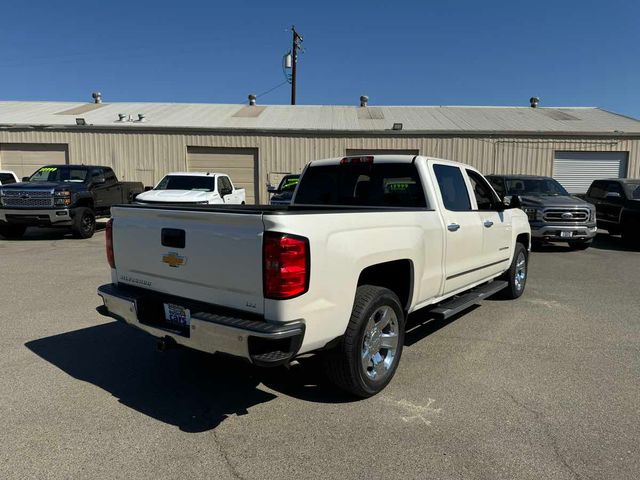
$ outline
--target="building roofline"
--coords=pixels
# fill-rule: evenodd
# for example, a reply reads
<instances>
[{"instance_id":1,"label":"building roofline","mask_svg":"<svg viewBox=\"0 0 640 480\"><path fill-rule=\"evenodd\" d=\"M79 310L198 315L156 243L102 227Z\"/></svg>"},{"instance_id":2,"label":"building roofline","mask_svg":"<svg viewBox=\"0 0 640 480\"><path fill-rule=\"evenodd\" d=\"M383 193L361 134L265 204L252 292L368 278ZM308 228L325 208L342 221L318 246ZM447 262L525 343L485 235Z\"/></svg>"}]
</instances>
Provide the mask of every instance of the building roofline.
<instances>
[{"instance_id":1,"label":"building roofline","mask_svg":"<svg viewBox=\"0 0 640 480\"><path fill-rule=\"evenodd\" d=\"M427 136L431 137L444 136L485 136L498 137L502 136L551 137L581 136L598 137L640 137L640 132L610 131L543 131L521 130L394 130L390 129L380 130L372 130L295 129L273 129L222 127L185 126L135 125L86 125L82 126L70 125L30 124L0 124L0 130L11 131L11 130L68 131L72 132L95 131L150 133L156 132L177 133L193 132L215 134L228 134L291 135L305 135L314 134L320 136Z\"/></svg>"}]
</instances>

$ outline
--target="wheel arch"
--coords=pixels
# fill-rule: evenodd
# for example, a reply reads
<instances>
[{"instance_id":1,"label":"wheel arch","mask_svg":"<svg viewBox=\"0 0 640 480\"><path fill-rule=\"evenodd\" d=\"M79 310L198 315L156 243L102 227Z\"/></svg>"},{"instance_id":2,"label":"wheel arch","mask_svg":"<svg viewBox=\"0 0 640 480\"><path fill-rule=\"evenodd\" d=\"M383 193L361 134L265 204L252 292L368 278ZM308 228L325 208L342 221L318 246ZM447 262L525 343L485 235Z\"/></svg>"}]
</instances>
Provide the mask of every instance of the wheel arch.
<instances>
[{"instance_id":1,"label":"wheel arch","mask_svg":"<svg viewBox=\"0 0 640 480\"><path fill-rule=\"evenodd\" d=\"M394 292L398 297L405 312L409 309L413 296L414 282L414 267L413 262L409 259L400 259L376 264L368 266L362 270L359 276L357 286L366 285L372 285L386 288Z\"/></svg>"}]
</instances>

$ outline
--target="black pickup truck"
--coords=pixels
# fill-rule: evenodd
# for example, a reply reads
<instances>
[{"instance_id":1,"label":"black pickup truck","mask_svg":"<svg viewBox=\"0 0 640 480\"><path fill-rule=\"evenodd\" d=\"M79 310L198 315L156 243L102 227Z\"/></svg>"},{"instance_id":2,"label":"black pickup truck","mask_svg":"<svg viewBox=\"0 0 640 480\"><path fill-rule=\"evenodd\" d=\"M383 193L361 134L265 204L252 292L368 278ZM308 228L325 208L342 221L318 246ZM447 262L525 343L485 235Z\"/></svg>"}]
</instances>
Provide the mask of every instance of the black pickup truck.
<instances>
[{"instance_id":1,"label":"black pickup truck","mask_svg":"<svg viewBox=\"0 0 640 480\"><path fill-rule=\"evenodd\" d=\"M606 230L613 235L622 234L623 240L640 246L640 179L609 179L605 180L597 180L593 182L583 199L596 206L598 227Z\"/></svg>"},{"instance_id":2,"label":"black pickup truck","mask_svg":"<svg viewBox=\"0 0 640 480\"><path fill-rule=\"evenodd\" d=\"M69 165L48 165L39 169L30 177L25 177L22 182L0 187L0 235L6 238L20 238L29 226L70 228L74 235L79 238L90 238L95 232L97 218L110 216L111 205L130 203L136 195L145 190L141 182L120 182L111 168L103 166Z\"/></svg>"}]
</instances>

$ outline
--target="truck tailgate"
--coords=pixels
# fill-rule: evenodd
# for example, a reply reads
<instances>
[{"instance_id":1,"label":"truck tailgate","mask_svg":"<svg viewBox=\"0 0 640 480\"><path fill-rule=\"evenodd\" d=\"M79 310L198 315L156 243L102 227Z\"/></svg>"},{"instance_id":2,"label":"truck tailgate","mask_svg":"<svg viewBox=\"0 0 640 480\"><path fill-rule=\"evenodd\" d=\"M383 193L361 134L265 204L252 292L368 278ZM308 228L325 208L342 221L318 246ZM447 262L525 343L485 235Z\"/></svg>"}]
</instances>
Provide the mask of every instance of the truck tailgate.
<instances>
[{"instance_id":1,"label":"truck tailgate","mask_svg":"<svg viewBox=\"0 0 640 480\"><path fill-rule=\"evenodd\" d=\"M113 207L113 240L117 279L119 283L127 284L194 300L260 314L264 311L262 283L262 237L264 229L261 212L232 213L208 211L191 211L135 207Z\"/></svg>"}]
</instances>

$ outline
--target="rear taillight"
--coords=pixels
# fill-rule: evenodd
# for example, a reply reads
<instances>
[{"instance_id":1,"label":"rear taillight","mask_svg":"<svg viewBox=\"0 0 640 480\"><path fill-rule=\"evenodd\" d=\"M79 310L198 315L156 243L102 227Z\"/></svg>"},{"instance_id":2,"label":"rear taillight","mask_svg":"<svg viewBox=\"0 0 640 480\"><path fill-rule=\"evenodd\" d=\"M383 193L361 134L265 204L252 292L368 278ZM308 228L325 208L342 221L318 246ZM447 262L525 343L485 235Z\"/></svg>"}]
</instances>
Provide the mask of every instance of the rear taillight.
<instances>
[{"instance_id":1,"label":"rear taillight","mask_svg":"<svg viewBox=\"0 0 640 480\"><path fill-rule=\"evenodd\" d=\"M106 253L108 262L111 268L115 270L115 261L113 247L113 219L109 219L106 225L105 233L106 245Z\"/></svg>"},{"instance_id":2,"label":"rear taillight","mask_svg":"<svg viewBox=\"0 0 640 480\"><path fill-rule=\"evenodd\" d=\"M308 238L274 232L265 232L263 242L263 285L265 298L281 300L296 297L308 291L310 270L309 261L310 257Z\"/></svg>"}]
</instances>

